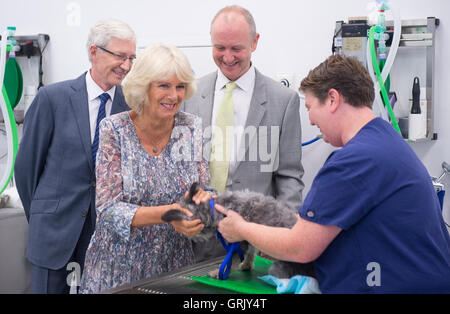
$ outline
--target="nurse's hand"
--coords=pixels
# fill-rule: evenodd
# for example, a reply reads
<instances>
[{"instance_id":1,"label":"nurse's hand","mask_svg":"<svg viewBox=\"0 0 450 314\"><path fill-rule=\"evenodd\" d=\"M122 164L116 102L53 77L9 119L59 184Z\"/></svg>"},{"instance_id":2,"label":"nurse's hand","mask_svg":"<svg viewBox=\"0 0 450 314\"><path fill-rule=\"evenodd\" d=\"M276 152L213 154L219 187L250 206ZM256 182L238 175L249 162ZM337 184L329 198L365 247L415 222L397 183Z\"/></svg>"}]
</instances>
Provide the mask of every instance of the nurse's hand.
<instances>
[{"instance_id":1,"label":"nurse's hand","mask_svg":"<svg viewBox=\"0 0 450 314\"><path fill-rule=\"evenodd\" d=\"M236 212L231 210L227 210L223 206L216 204L215 209L226 216L220 221L218 225L218 229L224 238L229 242L240 242L246 239L240 234L239 230L243 230L248 222L244 220L242 216Z\"/></svg>"}]
</instances>

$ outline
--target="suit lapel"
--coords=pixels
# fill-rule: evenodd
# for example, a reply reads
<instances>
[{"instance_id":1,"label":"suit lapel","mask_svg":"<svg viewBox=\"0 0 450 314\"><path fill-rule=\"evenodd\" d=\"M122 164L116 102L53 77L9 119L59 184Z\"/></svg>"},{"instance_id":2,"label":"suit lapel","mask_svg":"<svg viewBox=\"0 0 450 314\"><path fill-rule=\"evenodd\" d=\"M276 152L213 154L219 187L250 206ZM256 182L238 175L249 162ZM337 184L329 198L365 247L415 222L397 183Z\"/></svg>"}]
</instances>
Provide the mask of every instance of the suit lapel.
<instances>
[{"instance_id":1,"label":"suit lapel","mask_svg":"<svg viewBox=\"0 0 450 314\"><path fill-rule=\"evenodd\" d=\"M211 151L212 130L211 128L212 118L212 114L214 102L215 90L215 86L217 78L217 72L214 72L203 78L204 83L198 85L202 87L197 91L201 98L197 101L189 102L190 107L188 111L196 114L201 117L202 121L202 127L204 139L205 140L204 145L209 148L204 150L204 152L206 160L209 160Z\"/></svg>"},{"instance_id":2,"label":"suit lapel","mask_svg":"<svg viewBox=\"0 0 450 314\"><path fill-rule=\"evenodd\" d=\"M92 158L91 138L90 129L88 102L88 97L87 93L85 77L86 73L85 73L75 80L72 86L73 92L70 98L71 104L75 118L77 122L78 128L83 146L85 152L88 158L87 158L92 171L94 170Z\"/></svg>"},{"instance_id":3,"label":"suit lapel","mask_svg":"<svg viewBox=\"0 0 450 314\"><path fill-rule=\"evenodd\" d=\"M244 136L241 140L241 143L244 143L244 146L241 145L240 150L237 156L242 156L243 159L251 144L252 145L257 145L253 147L257 147L258 143L252 143L257 140L258 129L265 112L266 111L265 104L267 100L266 93L266 86L264 80L264 78L259 71L255 69L256 74L255 77L255 84L252 97L248 114L245 127L245 131L247 128L253 128L257 132L249 132L250 137L247 142ZM237 162L236 169L240 166L240 158ZM245 136L245 132L243 135Z\"/></svg>"},{"instance_id":4,"label":"suit lapel","mask_svg":"<svg viewBox=\"0 0 450 314\"><path fill-rule=\"evenodd\" d=\"M125 111L130 110L130 109L124 100L124 98L122 88L121 86L116 86L114 98L112 105L111 111L111 115L114 114Z\"/></svg>"},{"instance_id":5,"label":"suit lapel","mask_svg":"<svg viewBox=\"0 0 450 314\"><path fill-rule=\"evenodd\" d=\"M215 91L215 86L217 78L217 72L211 74L205 79L206 83L200 93L202 103L197 104L198 107L196 111L202 119L203 129L211 126Z\"/></svg>"}]
</instances>

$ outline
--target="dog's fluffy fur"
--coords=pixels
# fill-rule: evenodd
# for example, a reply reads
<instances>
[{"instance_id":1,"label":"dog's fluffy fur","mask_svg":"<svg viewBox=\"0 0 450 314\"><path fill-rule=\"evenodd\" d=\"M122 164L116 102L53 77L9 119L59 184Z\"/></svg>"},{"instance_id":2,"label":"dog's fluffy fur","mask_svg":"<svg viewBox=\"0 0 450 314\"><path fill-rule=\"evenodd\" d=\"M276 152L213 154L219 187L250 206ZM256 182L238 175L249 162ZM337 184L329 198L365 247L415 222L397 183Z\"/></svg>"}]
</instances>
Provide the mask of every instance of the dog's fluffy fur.
<instances>
[{"instance_id":1,"label":"dog's fluffy fur","mask_svg":"<svg viewBox=\"0 0 450 314\"><path fill-rule=\"evenodd\" d=\"M247 221L270 226L291 228L295 225L297 218L295 211L289 207L286 203L276 200L272 197L248 191L226 191L217 196L215 203L223 206L228 210L230 209L238 213ZM189 220L200 219L205 226L203 230L196 236L191 239L194 241L201 241L216 236L216 232L219 221L224 218L224 215L215 210L213 215L208 202L197 205L192 201L192 197L196 194L199 188L198 184L194 183L191 187L188 196L181 199L179 204L193 213L193 217L189 218L180 211L175 209L170 210L163 215L162 219L167 222L184 219ZM289 278L296 275L305 275L315 277L312 263L304 264L275 260L273 264L269 270L269 274L279 278ZM240 243L245 257L243 262L239 265L239 269L244 270L251 270L254 258L258 252L258 250L244 241ZM233 269L237 268L239 258L236 253L233 259ZM218 277L218 270L209 274L213 277Z\"/></svg>"}]
</instances>

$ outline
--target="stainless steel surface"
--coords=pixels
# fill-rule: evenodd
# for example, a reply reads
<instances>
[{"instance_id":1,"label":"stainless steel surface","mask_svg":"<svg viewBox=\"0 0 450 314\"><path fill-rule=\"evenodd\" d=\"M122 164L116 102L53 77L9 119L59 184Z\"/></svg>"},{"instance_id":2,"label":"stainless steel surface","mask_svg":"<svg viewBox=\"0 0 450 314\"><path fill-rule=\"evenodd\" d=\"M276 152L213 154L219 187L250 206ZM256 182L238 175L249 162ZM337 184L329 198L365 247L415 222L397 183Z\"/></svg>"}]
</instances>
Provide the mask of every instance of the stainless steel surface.
<instances>
[{"instance_id":1,"label":"stainless steel surface","mask_svg":"<svg viewBox=\"0 0 450 314\"><path fill-rule=\"evenodd\" d=\"M104 293L107 294L231 294L233 291L205 285L197 282L189 278L191 276L203 276L208 274L209 272L218 268L224 259L224 256L182 268L178 270L161 275L150 279L146 279L129 284L114 288Z\"/></svg>"}]
</instances>

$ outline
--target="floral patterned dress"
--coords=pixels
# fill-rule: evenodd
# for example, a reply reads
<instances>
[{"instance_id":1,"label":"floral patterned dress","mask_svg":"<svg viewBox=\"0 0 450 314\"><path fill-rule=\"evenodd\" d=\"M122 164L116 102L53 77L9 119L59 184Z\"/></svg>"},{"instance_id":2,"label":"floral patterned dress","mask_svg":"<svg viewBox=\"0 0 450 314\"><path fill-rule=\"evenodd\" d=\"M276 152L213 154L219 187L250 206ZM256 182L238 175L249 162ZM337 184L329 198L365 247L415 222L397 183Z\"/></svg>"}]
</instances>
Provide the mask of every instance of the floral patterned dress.
<instances>
[{"instance_id":1,"label":"floral patterned dress","mask_svg":"<svg viewBox=\"0 0 450 314\"><path fill-rule=\"evenodd\" d=\"M94 293L176 269L193 263L194 259L191 243L187 237L176 232L171 224L160 224L143 227L131 227L132 220L137 209L141 206L155 206L171 204L179 200L195 180L204 186L209 182L208 164L202 156L202 130L200 117L179 111L175 116L175 122L169 142L159 156L150 156L141 144L132 121L128 112L123 112L104 119L100 126L100 141L97 157L96 174L97 178L96 199L97 215L96 228L87 251L80 293Z\"/></svg>"}]
</instances>

